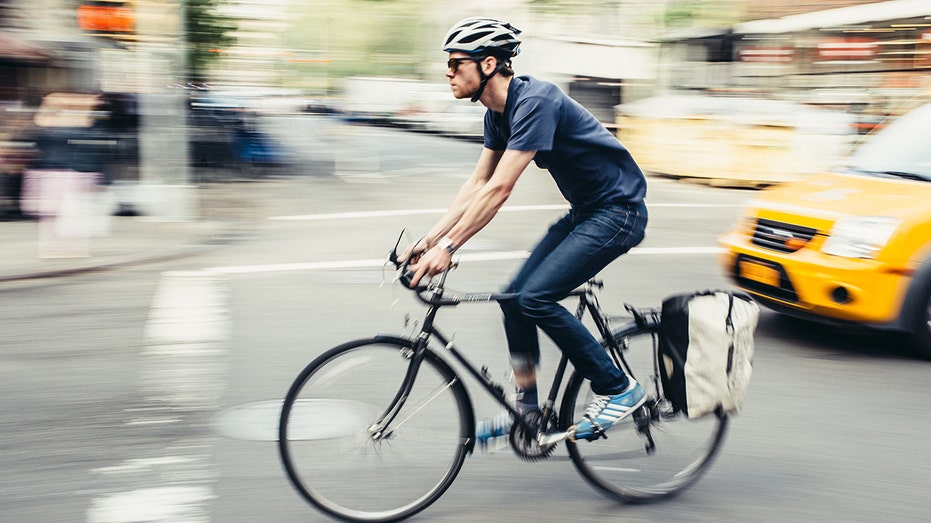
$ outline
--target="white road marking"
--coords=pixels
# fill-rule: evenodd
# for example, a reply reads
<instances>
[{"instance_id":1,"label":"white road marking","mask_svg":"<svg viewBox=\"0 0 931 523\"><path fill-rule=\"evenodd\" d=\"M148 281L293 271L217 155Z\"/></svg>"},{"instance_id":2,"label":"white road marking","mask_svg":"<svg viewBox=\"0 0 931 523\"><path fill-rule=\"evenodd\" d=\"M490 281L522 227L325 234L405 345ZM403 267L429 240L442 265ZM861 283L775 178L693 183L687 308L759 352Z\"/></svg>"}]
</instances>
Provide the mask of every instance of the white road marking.
<instances>
[{"instance_id":1,"label":"white road marking","mask_svg":"<svg viewBox=\"0 0 931 523\"><path fill-rule=\"evenodd\" d=\"M227 307L226 286L220 274L201 271L174 271L164 273L153 300L145 330L146 346L142 352L142 382L148 399L162 402L173 408L184 411L215 408L223 391L219 390L218 379L224 375L223 363L231 329Z\"/></svg>"},{"instance_id":2,"label":"white road marking","mask_svg":"<svg viewBox=\"0 0 931 523\"><path fill-rule=\"evenodd\" d=\"M151 522L209 522L209 516L198 509L217 497L208 485L188 485L144 488L132 491L105 495L94 499L91 507L88 511L87 523L128 523Z\"/></svg>"},{"instance_id":3,"label":"white road marking","mask_svg":"<svg viewBox=\"0 0 931 523\"><path fill-rule=\"evenodd\" d=\"M293 271L331 270L348 269L372 269L386 267L387 259L358 259L311 262L302 262L215 267L204 269L204 272L221 275L246 274ZM717 247L635 247L624 256L653 255L669 256L680 255L716 255L722 253L724 249ZM502 261L527 258L529 251L501 251L499 252L487 252L465 253L457 255L456 259L465 262Z\"/></svg>"},{"instance_id":4,"label":"white road marking","mask_svg":"<svg viewBox=\"0 0 931 523\"><path fill-rule=\"evenodd\" d=\"M231 330L227 299L227 286L221 274L202 271L175 271L164 273L155 293L145 329L146 344L141 353L140 383L147 400L147 406L127 413L126 425L152 425L191 422L190 413L217 410L226 383L228 342ZM112 466L91 470L114 487L110 492L102 492L92 500L86 515L87 523L186 522L209 522L209 503L215 496L212 486L215 476L211 464L212 436L187 437L169 442L160 457L128 460Z\"/></svg>"},{"instance_id":5,"label":"white road marking","mask_svg":"<svg viewBox=\"0 0 931 523\"><path fill-rule=\"evenodd\" d=\"M446 212L446 208L435 208L431 209L411 209L366 211L297 215L268 217L269 220L284 221L308 221L346 219L359 219L430 214L442 214ZM648 203L648 208L731 208L742 207L742 203L724 204L678 203ZM551 204L547 205L503 206L499 212L519 212L569 210L567 204Z\"/></svg>"}]
</instances>

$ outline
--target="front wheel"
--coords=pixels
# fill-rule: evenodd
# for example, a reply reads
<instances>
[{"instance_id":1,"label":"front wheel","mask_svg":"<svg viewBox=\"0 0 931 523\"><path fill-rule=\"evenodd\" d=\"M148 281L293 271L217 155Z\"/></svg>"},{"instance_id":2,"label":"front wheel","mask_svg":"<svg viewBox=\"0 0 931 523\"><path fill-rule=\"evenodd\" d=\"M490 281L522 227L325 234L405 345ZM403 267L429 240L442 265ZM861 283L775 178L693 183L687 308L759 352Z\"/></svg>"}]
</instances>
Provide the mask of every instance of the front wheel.
<instances>
[{"instance_id":1,"label":"front wheel","mask_svg":"<svg viewBox=\"0 0 931 523\"><path fill-rule=\"evenodd\" d=\"M727 414L720 411L695 420L688 419L664 400L655 362L656 329L652 327L639 327L633 324L612 333L626 363L626 372L633 375L645 389L647 401L635 414L606 431L606 439L567 441L567 447L573 462L580 473L587 481L608 495L629 503L653 501L673 496L692 485L708 467L723 441L727 426ZM565 427L580 420L592 398L589 382L576 373L570 379L563 399L560 418Z\"/></svg>"},{"instance_id":2,"label":"front wheel","mask_svg":"<svg viewBox=\"0 0 931 523\"><path fill-rule=\"evenodd\" d=\"M917 355L925 359L931 359L931 284L929 284L928 289L924 291L923 297L916 309L915 313L917 321L915 330L910 336L911 345Z\"/></svg>"},{"instance_id":3,"label":"front wheel","mask_svg":"<svg viewBox=\"0 0 931 523\"><path fill-rule=\"evenodd\" d=\"M306 500L325 512L345 520L371 522L398 521L421 511L439 498L455 479L472 444L474 431L474 419L469 398L460 379L446 363L430 351L425 352L411 390L398 414L387 427L379 427L379 420L398 395L405 377L412 368L414 349L412 342L402 338L380 337L346 343L328 351L309 364L297 378L285 399L279 424L279 449L289 479Z\"/></svg>"}]
</instances>

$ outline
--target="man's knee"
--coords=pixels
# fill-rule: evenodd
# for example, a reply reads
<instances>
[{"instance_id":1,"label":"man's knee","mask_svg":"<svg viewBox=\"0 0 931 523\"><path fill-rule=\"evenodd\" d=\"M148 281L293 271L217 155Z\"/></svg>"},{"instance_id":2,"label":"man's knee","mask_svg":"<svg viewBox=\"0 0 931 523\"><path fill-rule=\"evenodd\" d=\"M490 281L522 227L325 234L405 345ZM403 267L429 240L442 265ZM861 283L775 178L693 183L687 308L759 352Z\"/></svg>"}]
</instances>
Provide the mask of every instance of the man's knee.
<instances>
[{"instance_id":1,"label":"man's knee","mask_svg":"<svg viewBox=\"0 0 931 523\"><path fill-rule=\"evenodd\" d=\"M530 318L539 318L548 316L552 311L554 307L558 306L555 300L548 298L543 295L532 293L522 293L517 300L517 304L523 314Z\"/></svg>"}]
</instances>

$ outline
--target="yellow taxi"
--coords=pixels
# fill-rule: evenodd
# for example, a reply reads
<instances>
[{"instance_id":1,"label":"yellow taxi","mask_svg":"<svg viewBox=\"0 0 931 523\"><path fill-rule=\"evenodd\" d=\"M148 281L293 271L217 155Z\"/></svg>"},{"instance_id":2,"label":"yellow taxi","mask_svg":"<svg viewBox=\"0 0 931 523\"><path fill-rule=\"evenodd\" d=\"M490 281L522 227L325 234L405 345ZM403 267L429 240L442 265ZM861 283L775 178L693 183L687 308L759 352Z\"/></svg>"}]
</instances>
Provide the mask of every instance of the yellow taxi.
<instances>
[{"instance_id":1,"label":"yellow taxi","mask_svg":"<svg viewBox=\"0 0 931 523\"><path fill-rule=\"evenodd\" d=\"M725 271L735 284L768 307L780 313L811 319L860 325L907 334L919 355L931 359L931 104L924 105L900 117L862 143L836 171L760 191L744 208L735 227L719 238L726 251L721 260Z\"/></svg>"}]
</instances>

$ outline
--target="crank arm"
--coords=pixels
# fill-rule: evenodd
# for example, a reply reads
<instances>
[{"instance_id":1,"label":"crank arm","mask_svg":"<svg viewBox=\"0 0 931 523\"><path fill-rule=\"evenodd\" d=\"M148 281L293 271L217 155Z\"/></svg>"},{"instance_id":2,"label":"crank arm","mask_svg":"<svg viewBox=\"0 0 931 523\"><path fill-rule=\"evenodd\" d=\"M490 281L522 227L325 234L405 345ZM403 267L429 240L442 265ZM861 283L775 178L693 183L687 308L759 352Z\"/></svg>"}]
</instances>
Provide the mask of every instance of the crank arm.
<instances>
[{"instance_id":1,"label":"crank arm","mask_svg":"<svg viewBox=\"0 0 931 523\"><path fill-rule=\"evenodd\" d=\"M556 444L565 440L569 438L572 432L571 430L568 431L551 433L541 434L537 437L537 442L539 446L544 447Z\"/></svg>"}]
</instances>

